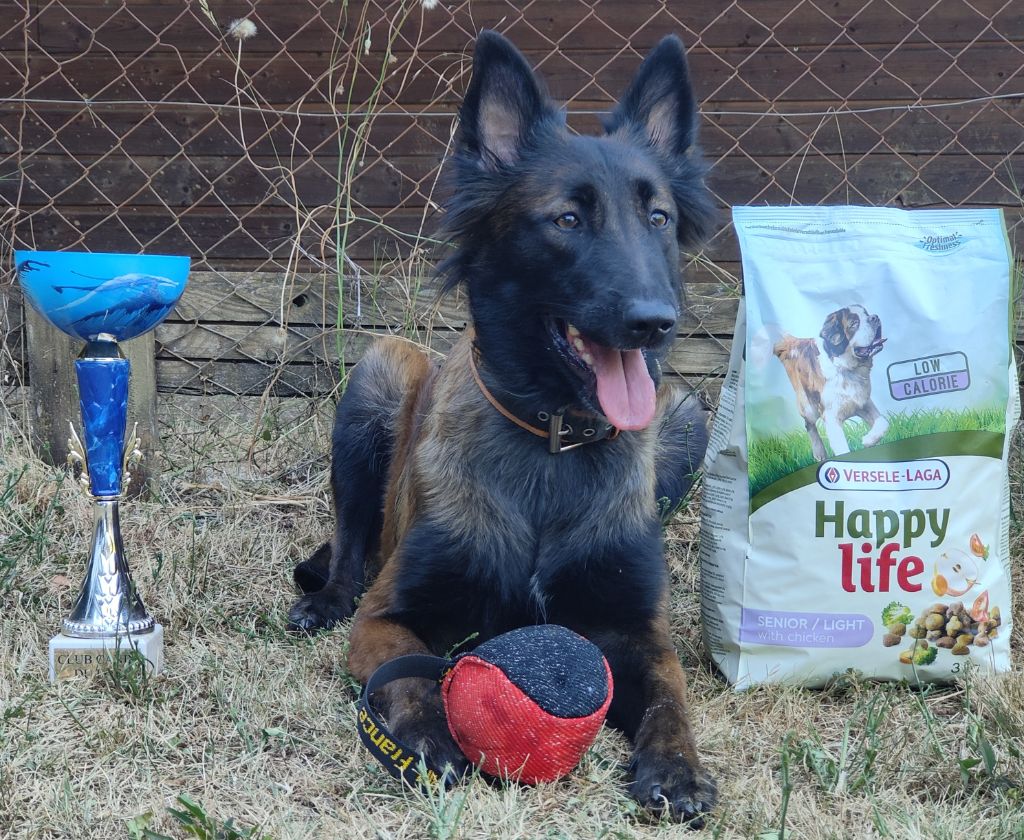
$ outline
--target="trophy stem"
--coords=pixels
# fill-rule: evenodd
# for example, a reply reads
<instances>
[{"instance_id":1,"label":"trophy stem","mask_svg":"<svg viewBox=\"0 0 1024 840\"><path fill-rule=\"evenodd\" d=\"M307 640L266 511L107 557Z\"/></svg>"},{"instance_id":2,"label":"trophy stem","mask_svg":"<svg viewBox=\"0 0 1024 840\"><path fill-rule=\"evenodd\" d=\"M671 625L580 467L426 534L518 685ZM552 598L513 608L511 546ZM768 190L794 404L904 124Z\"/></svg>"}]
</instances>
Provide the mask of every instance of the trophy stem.
<instances>
[{"instance_id":1,"label":"trophy stem","mask_svg":"<svg viewBox=\"0 0 1024 840\"><path fill-rule=\"evenodd\" d=\"M100 638L147 633L153 630L154 620L147 613L132 581L125 558L120 532L118 503L117 499L96 499L94 513L94 532L86 574L77 602L70 616L63 621L62 629L65 635L76 638Z\"/></svg>"},{"instance_id":2,"label":"trophy stem","mask_svg":"<svg viewBox=\"0 0 1024 840\"><path fill-rule=\"evenodd\" d=\"M119 518L119 503L127 465L131 462L136 443L134 434L125 452L129 366L111 335L102 334L90 341L75 364L81 405L83 434L80 439L72 427L70 463L84 472L81 477L94 504L94 528L85 577L71 615L62 621L62 632L50 641L50 676L53 681L91 672L133 650L144 656L149 671L158 673L162 666L162 628L149 616L132 581L123 548Z\"/></svg>"}]
</instances>

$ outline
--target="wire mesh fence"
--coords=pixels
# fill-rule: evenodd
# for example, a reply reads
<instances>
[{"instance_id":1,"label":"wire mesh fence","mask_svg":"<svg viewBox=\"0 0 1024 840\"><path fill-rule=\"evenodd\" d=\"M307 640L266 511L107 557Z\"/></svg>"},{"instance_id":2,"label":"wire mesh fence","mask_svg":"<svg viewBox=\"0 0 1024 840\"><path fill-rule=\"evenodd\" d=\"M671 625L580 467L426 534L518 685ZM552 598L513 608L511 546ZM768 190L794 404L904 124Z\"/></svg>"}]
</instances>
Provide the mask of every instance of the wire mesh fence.
<instances>
[{"instance_id":1,"label":"wire mesh fence","mask_svg":"<svg viewBox=\"0 0 1024 840\"><path fill-rule=\"evenodd\" d=\"M265 407L272 396L318 400L332 394L375 333L396 332L443 352L467 323L461 300L435 301L429 267L444 246L432 237L445 187L441 167L452 140L474 35L482 26L497 28L517 43L567 108L571 128L594 131L650 46L668 31L683 36L703 111L702 144L712 165L711 188L720 203L851 203L913 207L984 205L1005 207L1013 238L1020 238L1024 132L1024 19L1016 0L756 0L702 4L617 0L295 1L146 0L10 0L0 30L0 260L4 276L3 384L24 385L26 348L9 250L16 247L188 253L195 269L185 298L156 334L158 386L165 406L209 420L237 420L243 402ZM727 360L739 284L737 244L725 215L704 251L687 256L692 308L671 361L678 376L713 387Z\"/></svg>"}]
</instances>

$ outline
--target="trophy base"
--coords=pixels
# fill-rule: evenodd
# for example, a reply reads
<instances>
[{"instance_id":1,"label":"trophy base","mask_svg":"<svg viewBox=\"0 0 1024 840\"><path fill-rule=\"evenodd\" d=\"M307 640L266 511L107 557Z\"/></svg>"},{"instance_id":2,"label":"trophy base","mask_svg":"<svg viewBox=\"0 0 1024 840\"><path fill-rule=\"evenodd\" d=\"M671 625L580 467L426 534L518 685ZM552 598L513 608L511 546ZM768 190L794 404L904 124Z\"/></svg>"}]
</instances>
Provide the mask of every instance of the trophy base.
<instances>
[{"instance_id":1,"label":"trophy base","mask_svg":"<svg viewBox=\"0 0 1024 840\"><path fill-rule=\"evenodd\" d=\"M163 627L156 623L151 632L137 635L102 638L77 638L59 634L51 639L49 645L49 678L52 683L86 675L102 670L115 667L114 656L123 659L132 651L138 651L146 660L146 670L149 676L155 676L163 670Z\"/></svg>"}]
</instances>

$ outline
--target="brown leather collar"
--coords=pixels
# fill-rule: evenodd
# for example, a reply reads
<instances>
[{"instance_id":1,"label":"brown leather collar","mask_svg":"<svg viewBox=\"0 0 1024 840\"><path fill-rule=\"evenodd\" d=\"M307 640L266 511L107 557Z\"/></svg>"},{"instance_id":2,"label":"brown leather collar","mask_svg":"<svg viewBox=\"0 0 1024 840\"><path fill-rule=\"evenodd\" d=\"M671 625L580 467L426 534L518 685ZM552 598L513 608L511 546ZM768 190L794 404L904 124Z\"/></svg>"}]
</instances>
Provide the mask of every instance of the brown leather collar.
<instances>
[{"instance_id":1,"label":"brown leather collar","mask_svg":"<svg viewBox=\"0 0 1024 840\"><path fill-rule=\"evenodd\" d=\"M592 418L587 418L582 415L573 415L571 419L577 419L575 424L565 422L565 413L558 413L542 411L537 412L537 419L547 424L547 430L539 428L522 419L510 411L497 400L485 385L479 373L477 365L477 350L474 345L470 353L470 366L475 382L485 398L499 413L517 426L539 437L549 439L549 453L556 454L573 449L586 444L615 439L621 430L607 423L594 423Z\"/></svg>"}]
</instances>

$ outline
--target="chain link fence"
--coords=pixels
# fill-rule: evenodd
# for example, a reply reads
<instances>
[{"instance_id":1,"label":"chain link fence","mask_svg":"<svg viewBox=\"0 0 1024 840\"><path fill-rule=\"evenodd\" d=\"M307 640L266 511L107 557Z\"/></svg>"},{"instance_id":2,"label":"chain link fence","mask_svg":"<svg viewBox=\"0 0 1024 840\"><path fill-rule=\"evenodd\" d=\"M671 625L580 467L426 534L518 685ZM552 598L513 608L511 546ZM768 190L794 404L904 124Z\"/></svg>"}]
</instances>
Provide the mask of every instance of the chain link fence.
<instances>
[{"instance_id":1,"label":"chain link fence","mask_svg":"<svg viewBox=\"0 0 1024 840\"><path fill-rule=\"evenodd\" d=\"M756 0L715 3L573 0L374 1L62 0L9 0L0 24L0 269L4 273L2 382L9 389L24 384L26 347L10 252L14 247L179 253L193 257L194 276L180 306L156 332L157 383L165 407L199 420L238 423L243 403L264 412L272 397L301 397L305 403L324 403L375 333L396 332L443 352L466 324L459 297L437 303L429 270L443 245L432 238L444 189L441 166L453 139L458 101L467 83L473 37L481 27L495 27L516 42L567 108L572 129L593 131L651 46L668 31L684 37L703 114L702 142L712 167L711 186L722 207L739 203L853 203L913 207L991 205L1005 206L1013 238L1021 235L1024 129L1024 19L1017 0ZM703 252L687 256L692 311L672 361L677 374L714 392L726 364L739 285L737 244L723 212L723 222Z\"/></svg>"}]
</instances>

